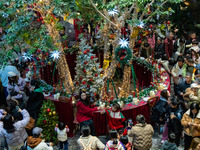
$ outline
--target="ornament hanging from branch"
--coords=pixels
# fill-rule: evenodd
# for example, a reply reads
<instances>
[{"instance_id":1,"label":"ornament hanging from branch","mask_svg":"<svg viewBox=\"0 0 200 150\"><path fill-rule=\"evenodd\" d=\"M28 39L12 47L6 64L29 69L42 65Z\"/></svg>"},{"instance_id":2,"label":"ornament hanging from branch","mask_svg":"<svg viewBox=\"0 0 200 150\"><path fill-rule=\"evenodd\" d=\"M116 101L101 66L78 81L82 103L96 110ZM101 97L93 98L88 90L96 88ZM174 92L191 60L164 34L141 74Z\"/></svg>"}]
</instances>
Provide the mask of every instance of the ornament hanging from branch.
<instances>
[{"instance_id":1,"label":"ornament hanging from branch","mask_svg":"<svg viewBox=\"0 0 200 150\"><path fill-rule=\"evenodd\" d=\"M25 61L31 60L32 56L33 55L30 55L25 52L23 52L22 57Z\"/></svg>"}]
</instances>

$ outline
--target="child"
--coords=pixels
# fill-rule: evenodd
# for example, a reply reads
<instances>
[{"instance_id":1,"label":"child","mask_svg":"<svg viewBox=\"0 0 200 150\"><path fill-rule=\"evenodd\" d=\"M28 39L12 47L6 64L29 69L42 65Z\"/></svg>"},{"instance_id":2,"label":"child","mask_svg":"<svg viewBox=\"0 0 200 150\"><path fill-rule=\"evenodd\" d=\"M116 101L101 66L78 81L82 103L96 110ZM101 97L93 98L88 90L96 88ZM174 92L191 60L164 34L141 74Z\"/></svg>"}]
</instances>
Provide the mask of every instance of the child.
<instances>
[{"instance_id":1,"label":"child","mask_svg":"<svg viewBox=\"0 0 200 150\"><path fill-rule=\"evenodd\" d=\"M111 131L110 129L109 136L110 136L110 140L106 143L106 147L105 150L125 150L124 146L123 145L118 139L119 135L117 131L117 130L112 129Z\"/></svg>"},{"instance_id":2,"label":"child","mask_svg":"<svg viewBox=\"0 0 200 150\"><path fill-rule=\"evenodd\" d=\"M126 125L125 129L123 133L123 135L127 135L128 130L132 128L133 124L133 123L132 119L128 118L130 119L126 120Z\"/></svg>"},{"instance_id":3,"label":"child","mask_svg":"<svg viewBox=\"0 0 200 150\"><path fill-rule=\"evenodd\" d=\"M117 103L115 103L111 106L113 107L109 110L104 110L100 113L102 114L106 112L107 116L108 114L109 129L115 129L119 131L120 131L120 129L123 134L122 130L123 132L124 128L123 122L125 121L125 117L123 115L120 111L120 105Z\"/></svg>"},{"instance_id":4,"label":"child","mask_svg":"<svg viewBox=\"0 0 200 150\"><path fill-rule=\"evenodd\" d=\"M178 149L175 143L175 134L173 133L172 132L169 136L168 141L164 142L164 143L161 148L161 150L178 150Z\"/></svg>"},{"instance_id":5,"label":"child","mask_svg":"<svg viewBox=\"0 0 200 150\"><path fill-rule=\"evenodd\" d=\"M120 142L124 145L126 150L131 150L132 148L132 144L129 142L128 137L128 136L121 136L120 138Z\"/></svg>"},{"instance_id":6,"label":"child","mask_svg":"<svg viewBox=\"0 0 200 150\"><path fill-rule=\"evenodd\" d=\"M68 126L63 123L64 122L58 122L60 123L56 125L55 130L56 132L57 130L57 137L59 141L59 146L60 144L59 148L60 150L63 149L63 144L64 146L64 150L68 150L68 145L67 136L67 132L69 132L69 130Z\"/></svg>"}]
</instances>

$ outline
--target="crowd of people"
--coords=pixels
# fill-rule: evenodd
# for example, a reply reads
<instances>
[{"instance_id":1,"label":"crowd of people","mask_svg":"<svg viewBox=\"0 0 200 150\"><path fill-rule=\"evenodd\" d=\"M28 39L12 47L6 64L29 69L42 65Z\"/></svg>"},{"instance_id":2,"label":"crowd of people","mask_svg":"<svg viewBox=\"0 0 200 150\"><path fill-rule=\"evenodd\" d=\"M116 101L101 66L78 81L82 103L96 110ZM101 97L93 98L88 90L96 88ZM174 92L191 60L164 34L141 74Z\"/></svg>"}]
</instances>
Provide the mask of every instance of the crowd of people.
<instances>
[{"instance_id":1,"label":"crowd of people","mask_svg":"<svg viewBox=\"0 0 200 150\"><path fill-rule=\"evenodd\" d=\"M180 145L181 139L184 139L184 150L200 150L200 89L200 51L198 39L195 32L191 32L189 36L181 36L179 39L173 32L169 32L166 39L159 38L158 34L151 31L143 41L139 49L135 54L139 57L149 58L153 58L157 60L161 63L168 73L171 79L170 83L174 85L174 93L165 89L161 91L160 98L155 104L152 109L151 116L151 124L146 123L144 115L138 114L134 119L138 122L134 125L132 119L125 118L118 103L113 103L111 109L103 109L95 103L91 103L86 91L80 91L79 99L76 105L77 111L76 118L80 126L80 137L77 142L81 150L115 150L149 150L152 146L152 138L156 124L164 126L164 130L162 134L161 145L161 150L177 150ZM0 121L0 136L4 137L5 141L5 147L10 150L19 150L23 148L27 149L42 150L53 149L53 143L45 143L45 139L42 139L42 129L35 126L37 120L44 100L43 90L37 79L23 79L21 74L11 60L1 73L1 80L4 92L6 98L1 98ZM100 109L101 115L106 115L108 119L109 140L103 144L95 135L95 130L92 118L92 113ZM68 139L67 134L70 130L68 126L60 121L55 128L60 149L68 150Z\"/></svg>"}]
</instances>

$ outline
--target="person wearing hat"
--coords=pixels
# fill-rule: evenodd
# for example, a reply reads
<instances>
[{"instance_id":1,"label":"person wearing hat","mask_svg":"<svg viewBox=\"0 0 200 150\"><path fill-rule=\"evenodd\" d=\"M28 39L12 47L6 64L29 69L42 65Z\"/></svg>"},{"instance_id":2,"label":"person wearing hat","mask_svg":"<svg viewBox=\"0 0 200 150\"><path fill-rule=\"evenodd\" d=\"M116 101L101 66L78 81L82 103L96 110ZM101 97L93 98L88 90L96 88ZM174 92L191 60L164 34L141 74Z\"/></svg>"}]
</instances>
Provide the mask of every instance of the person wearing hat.
<instances>
[{"instance_id":1,"label":"person wearing hat","mask_svg":"<svg viewBox=\"0 0 200 150\"><path fill-rule=\"evenodd\" d=\"M9 61L7 66L5 67L1 73L1 80L4 90L5 97L9 96L8 95L7 89L9 80L8 79L8 75L9 77L8 72L12 72L16 74L16 75L20 77L20 73L14 65ZM4 103L6 104L6 99Z\"/></svg>"},{"instance_id":2,"label":"person wearing hat","mask_svg":"<svg viewBox=\"0 0 200 150\"><path fill-rule=\"evenodd\" d=\"M128 130L128 135L129 137L133 137L132 146L133 144L133 149L142 150L149 150L152 146L152 137L154 132L153 128L149 123L148 125L145 121L145 117L143 115L139 114L136 118L137 124L130 129L132 130Z\"/></svg>"},{"instance_id":3,"label":"person wearing hat","mask_svg":"<svg viewBox=\"0 0 200 150\"><path fill-rule=\"evenodd\" d=\"M200 104L200 91L199 90L200 86L195 83L191 84L191 90L194 91L190 94L189 95L189 102L190 100L189 104L191 104L193 102Z\"/></svg>"},{"instance_id":4,"label":"person wearing hat","mask_svg":"<svg viewBox=\"0 0 200 150\"><path fill-rule=\"evenodd\" d=\"M199 64L200 63L199 54L199 48L193 47L190 49L190 52L191 56L195 63Z\"/></svg>"},{"instance_id":5,"label":"person wearing hat","mask_svg":"<svg viewBox=\"0 0 200 150\"><path fill-rule=\"evenodd\" d=\"M8 80L9 80L7 88L8 94L9 96L11 92L15 92L18 93L14 96L12 97L19 101L20 106L23 102L22 97L23 99L22 95L23 96L21 92L22 91L24 91L24 88L26 83L23 78L19 77L16 73L12 72L8 72Z\"/></svg>"},{"instance_id":6,"label":"person wearing hat","mask_svg":"<svg viewBox=\"0 0 200 150\"><path fill-rule=\"evenodd\" d=\"M33 136L29 136L27 140L27 146L28 144L27 149L28 150L53 150L53 143L51 142L49 143L49 147L44 141L41 137L42 134L40 133L44 130L42 128L36 127L35 127L32 132Z\"/></svg>"}]
</instances>

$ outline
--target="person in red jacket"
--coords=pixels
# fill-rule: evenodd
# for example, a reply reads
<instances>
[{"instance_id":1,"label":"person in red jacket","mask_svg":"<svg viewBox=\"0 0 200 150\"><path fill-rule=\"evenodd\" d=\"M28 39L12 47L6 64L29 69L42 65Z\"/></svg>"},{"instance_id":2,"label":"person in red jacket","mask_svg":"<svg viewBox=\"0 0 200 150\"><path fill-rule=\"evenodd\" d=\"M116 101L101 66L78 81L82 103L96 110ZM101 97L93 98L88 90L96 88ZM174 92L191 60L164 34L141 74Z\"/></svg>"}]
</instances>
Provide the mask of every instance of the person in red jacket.
<instances>
[{"instance_id":1,"label":"person in red jacket","mask_svg":"<svg viewBox=\"0 0 200 150\"><path fill-rule=\"evenodd\" d=\"M170 61L173 53L173 47L174 49L173 43L174 33L172 32L170 32L166 39L164 41L164 45L165 51L167 55L169 61Z\"/></svg>"},{"instance_id":2,"label":"person in red jacket","mask_svg":"<svg viewBox=\"0 0 200 150\"><path fill-rule=\"evenodd\" d=\"M98 110L101 108L99 107L95 107L95 105L90 105L89 100L86 95L86 92L85 91L81 91L80 94L80 98L76 105L77 109L77 115L76 113L77 120L80 124L80 131L81 129L84 125L86 125L90 126L92 136L93 135L95 135L94 124L93 125L92 114L93 112Z\"/></svg>"},{"instance_id":3,"label":"person in red jacket","mask_svg":"<svg viewBox=\"0 0 200 150\"><path fill-rule=\"evenodd\" d=\"M112 106L112 108L108 110L104 110L100 113L102 114L106 112L107 116L108 116L109 128L110 129L116 129L118 132L123 133L124 129L124 125L123 124L125 120L125 118L121 112L120 111L120 105L118 103L114 103Z\"/></svg>"}]
</instances>

